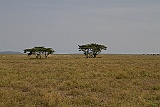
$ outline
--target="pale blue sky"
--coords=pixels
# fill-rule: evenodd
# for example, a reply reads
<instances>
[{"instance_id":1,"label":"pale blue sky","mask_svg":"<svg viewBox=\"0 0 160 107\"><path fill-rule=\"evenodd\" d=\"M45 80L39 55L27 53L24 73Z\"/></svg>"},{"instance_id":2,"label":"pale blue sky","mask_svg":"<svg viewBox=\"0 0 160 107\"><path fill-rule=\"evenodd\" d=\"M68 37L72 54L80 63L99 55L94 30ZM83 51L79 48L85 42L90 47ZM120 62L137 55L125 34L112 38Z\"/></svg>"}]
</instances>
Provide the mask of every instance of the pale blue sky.
<instances>
[{"instance_id":1,"label":"pale blue sky","mask_svg":"<svg viewBox=\"0 0 160 107\"><path fill-rule=\"evenodd\" d=\"M95 43L107 45L108 49L103 53L160 53L160 0L0 0L0 51L12 50L15 51L22 51L26 48L31 48L35 46L42 46L51 47L56 50L56 53L78 53L78 45L89 43Z\"/></svg>"}]
</instances>

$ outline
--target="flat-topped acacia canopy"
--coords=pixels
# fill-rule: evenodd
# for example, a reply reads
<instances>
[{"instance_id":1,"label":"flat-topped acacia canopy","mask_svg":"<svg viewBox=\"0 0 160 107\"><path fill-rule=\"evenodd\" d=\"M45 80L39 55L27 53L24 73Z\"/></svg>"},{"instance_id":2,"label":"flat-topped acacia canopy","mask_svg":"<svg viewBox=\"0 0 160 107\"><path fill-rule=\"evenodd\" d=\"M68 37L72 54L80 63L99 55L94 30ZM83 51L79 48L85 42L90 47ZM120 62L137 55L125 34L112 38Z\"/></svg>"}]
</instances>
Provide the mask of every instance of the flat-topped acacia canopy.
<instances>
[{"instance_id":1,"label":"flat-topped acacia canopy","mask_svg":"<svg viewBox=\"0 0 160 107\"><path fill-rule=\"evenodd\" d=\"M37 55L36 56L36 58L40 57L41 59L41 54L44 54L47 59L48 55L54 53L52 52L56 52L51 48L45 48L44 46L42 47L36 47L28 49L24 49L24 53L28 53L28 57L29 56L33 54Z\"/></svg>"},{"instance_id":2,"label":"flat-topped acacia canopy","mask_svg":"<svg viewBox=\"0 0 160 107\"><path fill-rule=\"evenodd\" d=\"M88 58L95 58L102 50L106 50L108 48L104 45L100 45L95 43L90 43L92 44L81 45L77 45L79 46L78 50L79 48L79 51L83 51L85 56Z\"/></svg>"}]
</instances>

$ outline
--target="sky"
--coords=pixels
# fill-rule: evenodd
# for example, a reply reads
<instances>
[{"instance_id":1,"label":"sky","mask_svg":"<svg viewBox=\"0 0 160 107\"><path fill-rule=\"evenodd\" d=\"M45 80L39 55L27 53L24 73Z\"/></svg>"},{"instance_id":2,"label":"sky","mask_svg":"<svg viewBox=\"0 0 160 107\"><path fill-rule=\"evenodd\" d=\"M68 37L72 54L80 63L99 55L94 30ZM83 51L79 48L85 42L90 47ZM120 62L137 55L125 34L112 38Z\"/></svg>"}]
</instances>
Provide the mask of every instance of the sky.
<instances>
[{"instance_id":1,"label":"sky","mask_svg":"<svg viewBox=\"0 0 160 107\"><path fill-rule=\"evenodd\" d=\"M79 53L78 49L78 45L81 45L91 43L96 43L104 45L108 47L103 53L123 54L156 53L160 53L160 0L0 0L0 51L18 51L22 52L26 48L31 48L35 46L41 46L50 47L54 49L58 53L66 53L70 54Z\"/></svg>"}]
</instances>

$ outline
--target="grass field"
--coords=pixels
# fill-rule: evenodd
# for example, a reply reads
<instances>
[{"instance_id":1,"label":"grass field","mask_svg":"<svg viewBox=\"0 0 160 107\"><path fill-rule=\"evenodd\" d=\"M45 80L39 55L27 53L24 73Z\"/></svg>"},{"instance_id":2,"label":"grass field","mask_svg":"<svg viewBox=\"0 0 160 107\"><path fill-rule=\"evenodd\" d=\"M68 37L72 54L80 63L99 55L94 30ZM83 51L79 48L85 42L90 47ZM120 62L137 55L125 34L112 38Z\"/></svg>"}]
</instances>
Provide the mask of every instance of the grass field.
<instances>
[{"instance_id":1,"label":"grass field","mask_svg":"<svg viewBox=\"0 0 160 107\"><path fill-rule=\"evenodd\" d=\"M30 60L26 55L0 55L0 107L160 107L160 55L99 55L98 58L93 58L87 59L82 55L53 55L49 56L49 59L35 59L33 55Z\"/></svg>"}]
</instances>

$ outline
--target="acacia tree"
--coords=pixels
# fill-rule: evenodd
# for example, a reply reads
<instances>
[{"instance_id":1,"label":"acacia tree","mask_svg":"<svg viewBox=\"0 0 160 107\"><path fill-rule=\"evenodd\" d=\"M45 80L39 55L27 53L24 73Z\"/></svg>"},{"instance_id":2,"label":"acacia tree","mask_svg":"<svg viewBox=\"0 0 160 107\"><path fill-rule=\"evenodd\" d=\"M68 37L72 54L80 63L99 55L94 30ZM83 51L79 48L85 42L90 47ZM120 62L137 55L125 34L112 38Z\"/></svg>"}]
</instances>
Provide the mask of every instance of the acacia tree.
<instances>
[{"instance_id":1,"label":"acacia tree","mask_svg":"<svg viewBox=\"0 0 160 107\"><path fill-rule=\"evenodd\" d=\"M39 47L35 47L30 49L26 49L25 48L24 53L28 53L28 57L29 56L33 54L36 55L36 58L41 58L41 55L44 54L47 59L48 55L54 53L52 52L56 52L51 48Z\"/></svg>"},{"instance_id":2,"label":"acacia tree","mask_svg":"<svg viewBox=\"0 0 160 107\"><path fill-rule=\"evenodd\" d=\"M87 57L85 58L96 58L96 57L102 50L106 50L108 48L104 45L100 45L95 43L90 43L92 44L81 45L77 45L79 46L78 50L79 48L79 51L83 51L85 56Z\"/></svg>"}]
</instances>

